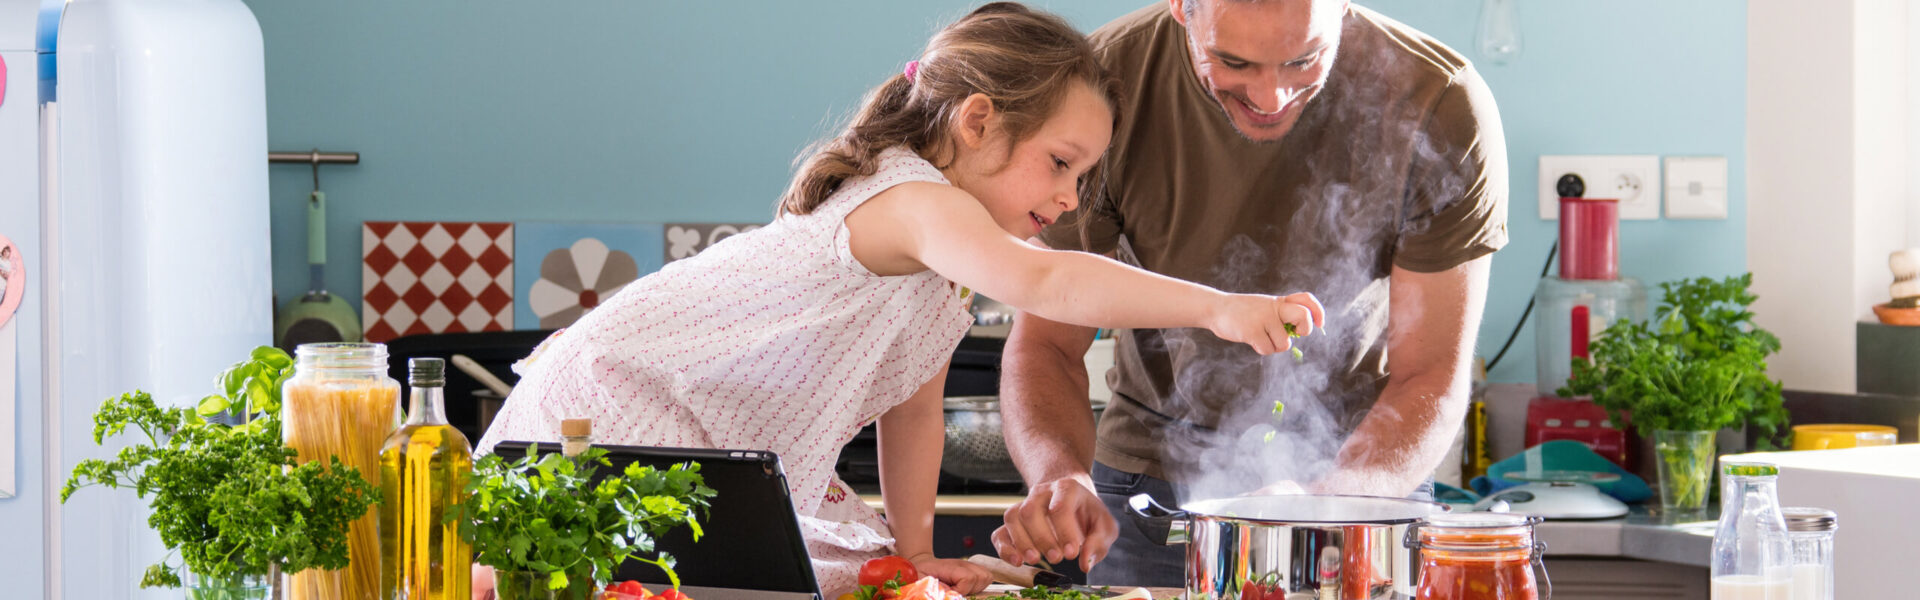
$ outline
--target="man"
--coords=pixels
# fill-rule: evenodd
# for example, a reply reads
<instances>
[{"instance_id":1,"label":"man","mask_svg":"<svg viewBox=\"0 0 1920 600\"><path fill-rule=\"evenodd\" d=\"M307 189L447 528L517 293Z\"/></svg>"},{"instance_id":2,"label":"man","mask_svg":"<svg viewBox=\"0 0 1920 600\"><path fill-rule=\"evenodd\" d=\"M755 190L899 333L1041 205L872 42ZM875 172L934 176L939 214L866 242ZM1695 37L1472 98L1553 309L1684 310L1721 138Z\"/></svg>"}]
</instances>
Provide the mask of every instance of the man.
<instances>
[{"instance_id":1,"label":"man","mask_svg":"<svg viewBox=\"0 0 1920 600\"><path fill-rule=\"evenodd\" d=\"M1095 331L1020 314L1007 346L1001 391L1008 443L1031 491L992 538L1002 557L1017 563L1077 559L1094 583L1181 586L1183 554L1114 523L1129 495L1149 493L1164 504L1299 486L1313 493L1422 497L1461 421L1469 388L1468 366L1484 302L1491 253L1506 243L1507 170L1503 134L1490 92L1466 59L1429 37L1346 0L1172 0L1115 20L1091 36L1108 67L1121 79L1125 103L1111 150L1070 226L1050 228L1040 240L1052 247L1100 252L1160 273L1240 292L1312 291L1328 307L1324 333L1296 340L1304 356L1260 358L1196 330L1122 331L1109 380L1114 396L1094 432L1082 360Z\"/></svg>"}]
</instances>

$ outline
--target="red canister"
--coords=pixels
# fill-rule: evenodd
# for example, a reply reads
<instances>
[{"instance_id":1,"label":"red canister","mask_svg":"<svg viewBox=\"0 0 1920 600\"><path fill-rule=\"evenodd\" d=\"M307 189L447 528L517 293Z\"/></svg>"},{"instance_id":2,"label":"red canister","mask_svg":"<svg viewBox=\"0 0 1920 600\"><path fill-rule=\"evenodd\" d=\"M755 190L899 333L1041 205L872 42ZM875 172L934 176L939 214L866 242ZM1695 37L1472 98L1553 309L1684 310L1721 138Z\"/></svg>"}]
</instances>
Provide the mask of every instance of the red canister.
<instances>
[{"instance_id":1,"label":"red canister","mask_svg":"<svg viewBox=\"0 0 1920 600\"><path fill-rule=\"evenodd\" d=\"M1560 201L1560 278L1570 280L1614 280L1618 278L1618 199L1562 197Z\"/></svg>"}]
</instances>

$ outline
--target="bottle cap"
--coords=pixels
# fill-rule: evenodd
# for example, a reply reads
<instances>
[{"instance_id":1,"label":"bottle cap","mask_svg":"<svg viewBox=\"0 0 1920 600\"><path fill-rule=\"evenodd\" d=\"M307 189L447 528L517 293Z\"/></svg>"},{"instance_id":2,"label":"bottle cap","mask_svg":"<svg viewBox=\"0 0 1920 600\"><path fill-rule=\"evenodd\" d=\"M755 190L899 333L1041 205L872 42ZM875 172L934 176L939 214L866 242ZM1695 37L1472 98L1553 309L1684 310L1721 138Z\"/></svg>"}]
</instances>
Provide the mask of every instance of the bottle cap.
<instances>
[{"instance_id":1,"label":"bottle cap","mask_svg":"<svg viewBox=\"0 0 1920 600\"><path fill-rule=\"evenodd\" d=\"M590 436L592 431L591 419L566 419L561 422L561 432L563 436L570 437L577 437Z\"/></svg>"},{"instance_id":2,"label":"bottle cap","mask_svg":"<svg viewBox=\"0 0 1920 600\"><path fill-rule=\"evenodd\" d=\"M1778 476L1778 468L1774 464L1755 462L1725 462L1722 472L1727 475L1738 476Z\"/></svg>"},{"instance_id":3,"label":"bottle cap","mask_svg":"<svg viewBox=\"0 0 1920 600\"><path fill-rule=\"evenodd\" d=\"M409 386L426 386L445 387L445 361L440 358L421 357L409 359Z\"/></svg>"},{"instance_id":4,"label":"bottle cap","mask_svg":"<svg viewBox=\"0 0 1920 600\"><path fill-rule=\"evenodd\" d=\"M1831 510L1809 507L1784 507L1782 511L1788 530L1796 532L1815 532L1834 531L1837 527L1837 514Z\"/></svg>"}]
</instances>

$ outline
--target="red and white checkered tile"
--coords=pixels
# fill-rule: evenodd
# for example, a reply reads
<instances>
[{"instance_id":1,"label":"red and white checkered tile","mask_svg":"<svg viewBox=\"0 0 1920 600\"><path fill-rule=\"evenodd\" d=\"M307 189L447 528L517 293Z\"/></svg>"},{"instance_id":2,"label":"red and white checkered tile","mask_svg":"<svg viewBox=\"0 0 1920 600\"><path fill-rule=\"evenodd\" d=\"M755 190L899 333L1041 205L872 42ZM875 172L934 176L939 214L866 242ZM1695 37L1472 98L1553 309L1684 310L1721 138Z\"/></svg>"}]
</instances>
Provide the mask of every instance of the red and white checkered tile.
<instances>
[{"instance_id":1,"label":"red and white checkered tile","mask_svg":"<svg viewBox=\"0 0 1920 600\"><path fill-rule=\"evenodd\" d=\"M511 223L435 222L364 222L363 227L363 314L366 340L376 343L413 334L511 330L513 326L513 228Z\"/></svg>"}]
</instances>

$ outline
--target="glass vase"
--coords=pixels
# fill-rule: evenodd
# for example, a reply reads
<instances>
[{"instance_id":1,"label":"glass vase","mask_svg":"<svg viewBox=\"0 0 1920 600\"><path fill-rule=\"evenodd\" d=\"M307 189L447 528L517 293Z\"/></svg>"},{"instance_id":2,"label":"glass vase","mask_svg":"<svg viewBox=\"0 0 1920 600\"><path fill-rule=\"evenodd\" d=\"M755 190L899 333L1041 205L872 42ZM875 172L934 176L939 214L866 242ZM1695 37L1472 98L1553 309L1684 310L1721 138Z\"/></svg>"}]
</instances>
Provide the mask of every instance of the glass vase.
<instances>
[{"instance_id":1,"label":"glass vase","mask_svg":"<svg viewBox=\"0 0 1920 600\"><path fill-rule=\"evenodd\" d=\"M566 589L556 590L548 588L550 578L548 574L528 571L497 571L495 575L495 597L499 600L555 600L562 597L560 593Z\"/></svg>"},{"instance_id":2,"label":"glass vase","mask_svg":"<svg viewBox=\"0 0 1920 600\"><path fill-rule=\"evenodd\" d=\"M263 575L240 575L224 578L212 578L189 572L185 587L187 600L268 600L271 596L270 577Z\"/></svg>"},{"instance_id":3,"label":"glass vase","mask_svg":"<svg viewBox=\"0 0 1920 600\"><path fill-rule=\"evenodd\" d=\"M1703 510L1710 488L1712 470L1715 463L1715 431L1682 431L1661 430L1654 431L1662 512L1698 512Z\"/></svg>"}]
</instances>

